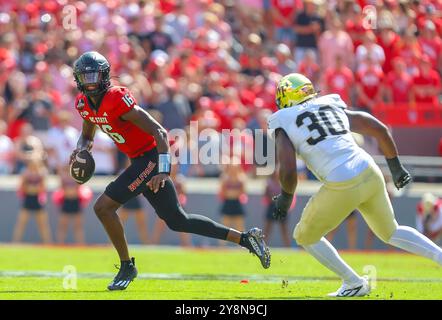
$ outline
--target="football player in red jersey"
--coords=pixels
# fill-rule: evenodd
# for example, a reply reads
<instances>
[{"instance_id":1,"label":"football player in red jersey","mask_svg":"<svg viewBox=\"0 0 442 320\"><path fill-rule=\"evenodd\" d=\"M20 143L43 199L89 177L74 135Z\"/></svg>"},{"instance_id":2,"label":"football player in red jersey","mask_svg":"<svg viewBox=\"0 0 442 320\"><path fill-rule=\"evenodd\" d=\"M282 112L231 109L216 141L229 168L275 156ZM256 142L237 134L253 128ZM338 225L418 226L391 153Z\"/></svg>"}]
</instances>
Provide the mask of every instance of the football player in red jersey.
<instances>
[{"instance_id":1,"label":"football player in red jersey","mask_svg":"<svg viewBox=\"0 0 442 320\"><path fill-rule=\"evenodd\" d=\"M96 52L85 52L74 63L73 70L76 83L80 92L75 103L76 108L83 120L82 132L77 145L71 156L71 162L79 151L92 149L95 128L98 127L112 138L118 148L130 158L132 164L112 182L107 186L104 192L97 200L94 206L94 211L103 225L121 260L121 266L118 273L108 287L109 290L124 290L137 275L134 258L130 257L122 223L116 212L121 205L141 193L150 203L160 218L164 220L170 229L179 232L192 233L236 243L246 248L259 257L263 268L270 267L270 252L263 239L262 231L256 227L246 232L241 232L217 223L202 215L187 214L179 204L175 188L169 176L171 165L171 158L169 152L169 144L166 130L144 110L138 106L130 91L126 87L112 86L110 82L110 65L104 56Z\"/></svg>"}]
</instances>

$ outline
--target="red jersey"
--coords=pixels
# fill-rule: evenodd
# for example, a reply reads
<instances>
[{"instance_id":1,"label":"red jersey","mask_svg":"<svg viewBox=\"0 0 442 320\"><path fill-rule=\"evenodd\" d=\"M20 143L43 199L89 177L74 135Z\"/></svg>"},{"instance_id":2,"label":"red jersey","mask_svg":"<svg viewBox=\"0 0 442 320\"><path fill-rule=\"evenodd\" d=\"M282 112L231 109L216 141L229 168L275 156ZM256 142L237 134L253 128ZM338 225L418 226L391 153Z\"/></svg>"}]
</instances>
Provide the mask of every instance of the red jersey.
<instances>
[{"instance_id":1,"label":"red jersey","mask_svg":"<svg viewBox=\"0 0 442 320\"><path fill-rule=\"evenodd\" d=\"M128 89L124 87L111 86L105 94L97 112L91 106L86 96L82 93L78 95L75 102L75 106L80 115L83 119L96 125L113 140L120 151L124 153L130 158L134 158L154 148L156 144L154 137L150 135L131 122L122 120L121 116L132 110L137 103Z\"/></svg>"}]
</instances>

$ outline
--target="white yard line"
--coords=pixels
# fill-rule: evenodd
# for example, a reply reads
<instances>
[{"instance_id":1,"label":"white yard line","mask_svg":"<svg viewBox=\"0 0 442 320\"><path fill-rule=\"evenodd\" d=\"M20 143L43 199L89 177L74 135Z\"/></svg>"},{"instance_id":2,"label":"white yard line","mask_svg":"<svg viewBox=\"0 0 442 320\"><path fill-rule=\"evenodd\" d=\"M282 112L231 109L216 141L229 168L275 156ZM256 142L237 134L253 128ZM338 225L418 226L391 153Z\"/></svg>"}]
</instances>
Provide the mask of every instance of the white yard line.
<instances>
[{"instance_id":1,"label":"white yard line","mask_svg":"<svg viewBox=\"0 0 442 320\"><path fill-rule=\"evenodd\" d=\"M336 277L322 277L300 276L266 275L239 275L217 274L189 274L167 273L139 273L136 279L151 280L191 280L202 281L206 280L219 281L240 281L246 279L250 281L257 282L278 283L284 280L287 281L334 281L340 280ZM67 273L51 271L0 271L0 278L15 278L22 277L45 278L63 278L67 276ZM436 283L442 283L442 278L378 278L377 281L398 282ZM94 273L77 273L77 278L88 279L109 279L114 277L115 273Z\"/></svg>"}]
</instances>

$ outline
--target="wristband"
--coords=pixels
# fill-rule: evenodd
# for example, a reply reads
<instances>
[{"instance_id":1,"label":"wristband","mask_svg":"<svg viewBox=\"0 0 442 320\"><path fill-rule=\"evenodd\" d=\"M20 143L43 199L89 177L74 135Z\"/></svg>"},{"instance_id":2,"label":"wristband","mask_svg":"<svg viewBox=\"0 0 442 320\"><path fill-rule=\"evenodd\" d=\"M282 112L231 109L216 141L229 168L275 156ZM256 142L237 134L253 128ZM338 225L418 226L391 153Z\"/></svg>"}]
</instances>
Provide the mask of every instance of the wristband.
<instances>
[{"instance_id":1,"label":"wristband","mask_svg":"<svg viewBox=\"0 0 442 320\"><path fill-rule=\"evenodd\" d=\"M171 168L171 158L170 154L166 153L160 153L158 157L158 173L165 173L170 174Z\"/></svg>"},{"instance_id":2,"label":"wristband","mask_svg":"<svg viewBox=\"0 0 442 320\"><path fill-rule=\"evenodd\" d=\"M393 157L395 158L387 159L386 157L386 161L391 172L396 172L402 169L402 166L400 162L398 157Z\"/></svg>"}]
</instances>

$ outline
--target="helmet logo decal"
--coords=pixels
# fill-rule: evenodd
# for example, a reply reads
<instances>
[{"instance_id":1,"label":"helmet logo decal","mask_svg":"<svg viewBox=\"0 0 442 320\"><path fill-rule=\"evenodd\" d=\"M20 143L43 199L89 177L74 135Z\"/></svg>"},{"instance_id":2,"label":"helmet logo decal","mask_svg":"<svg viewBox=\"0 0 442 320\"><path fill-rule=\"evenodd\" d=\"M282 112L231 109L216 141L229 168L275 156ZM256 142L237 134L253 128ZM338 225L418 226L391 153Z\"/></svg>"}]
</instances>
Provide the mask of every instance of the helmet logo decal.
<instances>
[{"instance_id":1,"label":"helmet logo decal","mask_svg":"<svg viewBox=\"0 0 442 320\"><path fill-rule=\"evenodd\" d=\"M83 98L80 98L78 102L76 107L77 107L78 110L82 110L83 109L85 104Z\"/></svg>"}]
</instances>

